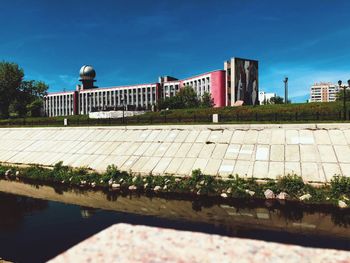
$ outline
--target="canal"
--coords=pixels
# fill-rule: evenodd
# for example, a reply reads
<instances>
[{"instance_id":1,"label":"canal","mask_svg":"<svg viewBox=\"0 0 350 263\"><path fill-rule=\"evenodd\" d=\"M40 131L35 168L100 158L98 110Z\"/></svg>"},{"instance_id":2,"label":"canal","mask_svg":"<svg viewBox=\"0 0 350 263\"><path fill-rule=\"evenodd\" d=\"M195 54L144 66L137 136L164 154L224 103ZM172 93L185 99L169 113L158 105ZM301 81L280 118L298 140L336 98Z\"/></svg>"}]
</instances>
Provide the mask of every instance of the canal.
<instances>
[{"instance_id":1,"label":"canal","mask_svg":"<svg viewBox=\"0 0 350 263\"><path fill-rule=\"evenodd\" d=\"M92 235L113 224L122 223L145 225L238 237L262 240L313 247L330 248L350 250L350 211L327 206L312 207L293 203L286 203L274 201L263 201L257 202L237 200L216 200L200 197L192 199L136 195L122 195L117 192L107 192L36 185L0 180L0 258L16 262L43 262L50 259Z\"/></svg>"}]
</instances>

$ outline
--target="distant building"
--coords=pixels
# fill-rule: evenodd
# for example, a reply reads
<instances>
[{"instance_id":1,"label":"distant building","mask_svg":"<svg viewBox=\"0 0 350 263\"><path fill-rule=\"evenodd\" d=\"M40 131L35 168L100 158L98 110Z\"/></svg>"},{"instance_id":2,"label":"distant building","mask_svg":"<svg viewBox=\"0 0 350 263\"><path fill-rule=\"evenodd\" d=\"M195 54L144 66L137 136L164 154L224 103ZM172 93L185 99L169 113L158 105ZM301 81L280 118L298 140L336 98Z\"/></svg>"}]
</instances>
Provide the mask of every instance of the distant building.
<instances>
[{"instance_id":1,"label":"distant building","mask_svg":"<svg viewBox=\"0 0 350 263\"><path fill-rule=\"evenodd\" d=\"M276 97L276 93L267 93L263 91L260 91L259 94L259 103L260 105L267 104L269 103L271 98Z\"/></svg>"},{"instance_id":2,"label":"distant building","mask_svg":"<svg viewBox=\"0 0 350 263\"><path fill-rule=\"evenodd\" d=\"M316 83L311 86L309 103L310 102L331 102L336 100L336 96L339 91L339 86L335 84L326 82L319 82L321 83Z\"/></svg>"},{"instance_id":3,"label":"distant building","mask_svg":"<svg viewBox=\"0 0 350 263\"><path fill-rule=\"evenodd\" d=\"M216 107L233 106L237 101L249 105L254 105L258 104L258 61L238 58L233 58L224 63L224 70L217 70L201 74L180 80L176 78L168 76L159 77L158 82L154 83L125 86L119 86L104 88L98 88L95 84L96 72L92 66L83 66L80 71L80 78L81 84L76 86L76 90L64 92L50 93L44 98L44 112L46 116L61 116L87 114L94 111L113 110L119 109L125 107L130 110L150 110L161 99L174 96L182 88L186 86L191 86L196 92L199 98L205 93L210 93Z\"/></svg>"}]
</instances>

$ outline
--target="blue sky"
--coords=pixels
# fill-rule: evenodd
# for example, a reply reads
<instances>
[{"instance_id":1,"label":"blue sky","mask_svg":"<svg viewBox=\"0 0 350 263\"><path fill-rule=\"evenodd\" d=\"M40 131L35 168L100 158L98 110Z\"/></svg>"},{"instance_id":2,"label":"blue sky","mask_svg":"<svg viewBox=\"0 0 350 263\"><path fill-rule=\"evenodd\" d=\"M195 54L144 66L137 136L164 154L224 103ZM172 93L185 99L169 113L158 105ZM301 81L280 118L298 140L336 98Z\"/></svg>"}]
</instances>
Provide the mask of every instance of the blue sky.
<instances>
[{"instance_id":1,"label":"blue sky","mask_svg":"<svg viewBox=\"0 0 350 263\"><path fill-rule=\"evenodd\" d=\"M152 82L156 82L159 75L172 75L179 78L184 78L192 75L223 68L223 62L233 56L250 58L259 60L260 90L277 93L283 95L283 77L288 76L290 80L289 89L293 102L303 102L308 98L310 85L317 81L345 81L350 78L350 0L219 0L215 1L167 0L122 0L109 1L103 0L63 0L57 1L35 0L31 1L3 0L0 7L0 59L18 63L24 70L27 79L43 80L49 84L50 91L73 90L77 82L79 69L84 64L90 64L95 67L97 74L97 85L101 87Z\"/></svg>"}]
</instances>

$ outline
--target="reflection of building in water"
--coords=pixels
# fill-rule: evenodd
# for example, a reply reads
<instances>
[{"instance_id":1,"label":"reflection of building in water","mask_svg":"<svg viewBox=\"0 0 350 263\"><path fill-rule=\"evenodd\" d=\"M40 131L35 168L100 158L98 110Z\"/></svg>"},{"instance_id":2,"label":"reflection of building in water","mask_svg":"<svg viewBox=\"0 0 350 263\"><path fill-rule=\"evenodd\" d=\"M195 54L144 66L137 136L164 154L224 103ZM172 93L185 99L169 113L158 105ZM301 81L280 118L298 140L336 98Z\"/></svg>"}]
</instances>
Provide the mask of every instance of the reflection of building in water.
<instances>
[{"instance_id":1,"label":"reflection of building in water","mask_svg":"<svg viewBox=\"0 0 350 263\"><path fill-rule=\"evenodd\" d=\"M81 207L81 210L80 210L82 218L89 218L95 214L97 210L98 209L86 207Z\"/></svg>"},{"instance_id":2,"label":"reflection of building in water","mask_svg":"<svg viewBox=\"0 0 350 263\"><path fill-rule=\"evenodd\" d=\"M94 85L96 73L92 66L83 66L80 71L80 78L81 84L76 86L76 90L66 92L50 93L45 97L44 108L44 112L46 116L62 116L84 114L94 111L109 110L114 110L127 107L130 110L150 110L156 104L158 100L174 96L182 88L186 86L191 86L196 92L199 98L206 93L210 93L216 107L231 106L238 100L242 100L247 105L257 104L258 88L258 61L235 58L232 59L224 63L224 70L220 69L200 74L183 79L179 79L168 76L159 77L159 81L154 83L122 86L118 86L106 88L99 88Z\"/></svg>"}]
</instances>

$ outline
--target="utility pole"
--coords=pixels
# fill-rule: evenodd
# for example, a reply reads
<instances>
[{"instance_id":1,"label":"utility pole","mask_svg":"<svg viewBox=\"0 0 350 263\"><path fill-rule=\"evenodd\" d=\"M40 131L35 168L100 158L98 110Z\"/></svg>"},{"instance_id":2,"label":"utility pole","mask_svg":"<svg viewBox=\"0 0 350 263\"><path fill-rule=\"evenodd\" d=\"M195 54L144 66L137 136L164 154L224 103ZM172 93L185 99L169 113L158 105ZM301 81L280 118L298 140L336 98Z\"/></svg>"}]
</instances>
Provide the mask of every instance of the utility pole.
<instances>
[{"instance_id":1,"label":"utility pole","mask_svg":"<svg viewBox=\"0 0 350 263\"><path fill-rule=\"evenodd\" d=\"M284 82L285 94L285 104L289 103L288 102L288 77L285 77L284 81L282 82Z\"/></svg>"}]
</instances>

